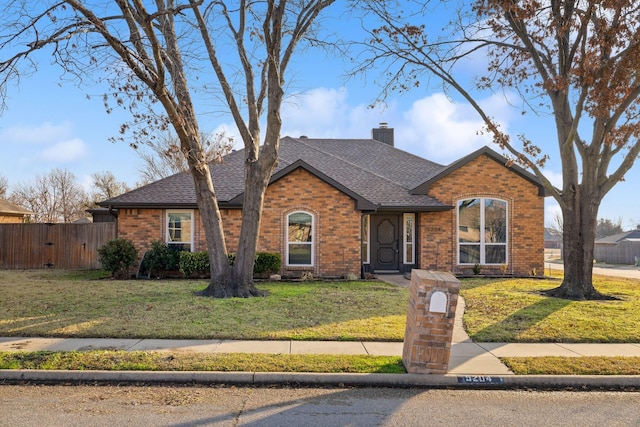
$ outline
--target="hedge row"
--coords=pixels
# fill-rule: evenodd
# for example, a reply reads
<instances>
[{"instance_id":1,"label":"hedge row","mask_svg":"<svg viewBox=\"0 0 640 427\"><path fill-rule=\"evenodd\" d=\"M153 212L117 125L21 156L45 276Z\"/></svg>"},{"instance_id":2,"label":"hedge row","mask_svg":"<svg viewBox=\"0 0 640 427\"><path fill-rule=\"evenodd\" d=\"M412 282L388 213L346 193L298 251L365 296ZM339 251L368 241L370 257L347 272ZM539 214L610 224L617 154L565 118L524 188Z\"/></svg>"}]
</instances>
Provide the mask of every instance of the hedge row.
<instances>
[{"instance_id":1,"label":"hedge row","mask_svg":"<svg viewBox=\"0 0 640 427\"><path fill-rule=\"evenodd\" d=\"M145 253L142 269L148 272L148 276L165 277L170 271L180 271L184 277L189 278L197 277L204 278L210 276L208 252L188 252L159 241L154 241L151 245L151 249ZM119 238L110 241L98 249L99 259L104 269L111 272L114 278L126 278L130 269L136 263L138 254L132 242ZM259 252L256 256L253 273L255 277L265 278L280 271L281 265L281 257L279 253ZM235 261L235 254L229 254L229 264L233 265Z\"/></svg>"},{"instance_id":2,"label":"hedge row","mask_svg":"<svg viewBox=\"0 0 640 427\"><path fill-rule=\"evenodd\" d=\"M185 251L180 253L179 262L179 270L186 278L197 277L208 277L210 272L208 252L187 252ZM254 277L266 278L280 271L281 263L281 257L279 253L257 252L253 270ZM229 264L233 265L235 261L235 254L229 254Z\"/></svg>"}]
</instances>

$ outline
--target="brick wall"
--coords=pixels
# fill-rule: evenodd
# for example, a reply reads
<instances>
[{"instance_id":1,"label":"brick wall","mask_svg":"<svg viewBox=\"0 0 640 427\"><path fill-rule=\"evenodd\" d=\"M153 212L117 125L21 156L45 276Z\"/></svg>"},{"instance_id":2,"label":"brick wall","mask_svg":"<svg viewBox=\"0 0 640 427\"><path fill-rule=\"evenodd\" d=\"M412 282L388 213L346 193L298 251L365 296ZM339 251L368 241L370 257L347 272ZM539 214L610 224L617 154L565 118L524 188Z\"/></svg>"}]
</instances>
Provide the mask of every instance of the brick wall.
<instances>
[{"instance_id":1,"label":"brick wall","mask_svg":"<svg viewBox=\"0 0 640 427\"><path fill-rule=\"evenodd\" d=\"M0 214L0 223L24 223L25 219L23 215Z\"/></svg>"},{"instance_id":2,"label":"brick wall","mask_svg":"<svg viewBox=\"0 0 640 427\"><path fill-rule=\"evenodd\" d=\"M347 274L360 274L360 228L361 214L355 210L355 202L351 198L303 169L298 169L269 186L266 194L258 245L258 251L279 252L283 259L283 268L281 273L287 275L299 275L308 270L315 276L343 276ZM159 209L120 209L118 221L118 235L134 242L141 254L150 247L151 242L155 240L165 241L166 211ZM286 267L286 227L287 215L296 211L305 211L314 215L313 243L314 247L314 267ZM227 250L233 252L237 249L241 227L242 212L238 209L221 209ZM200 214L194 209L194 251L206 250L206 240Z\"/></svg>"},{"instance_id":3,"label":"brick wall","mask_svg":"<svg viewBox=\"0 0 640 427\"><path fill-rule=\"evenodd\" d=\"M165 221L165 211L161 209L120 209L118 215L118 237L132 241L138 250L140 257L151 247L151 242L158 240L165 241L165 233L164 229Z\"/></svg>"},{"instance_id":4,"label":"brick wall","mask_svg":"<svg viewBox=\"0 0 640 427\"><path fill-rule=\"evenodd\" d=\"M283 274L298 274L300 270L310 271L316 276L343 276L347 274L360 274L361 255L360 250L360 238L361 214L355 210L355 201L351 198L303 169L298 169L269 186L266 195L260 234L259 250L282 253L283 259ZM315 218L313 234L315 257L315 265L313 269L306 267L286 267L286 227L287 215L295 211L305 211L313 214Z\"/></svg>"},{"instance_id":5,"label":"brick wall","mask_svg":"<svg viewBox=\"0 0 640 427\"><path fill-rule=\"evenodd\" d=\"M544 198L538 195L538 187L486 156L480 156L432 185L429 189L429 195L444 203L456 206L459 200L474 197L488 197L506 200L508 204L508 222L507 273L519 275L531 275L535 269L535 275L541 276L544 271ZM420 217L420 268L447 270L458 274L462 273L471 274L472 266L457 266L457 235L456 209L447 212L431 213L423 213ZM484 273L501 273L500 266L481 266Z\"/></svg>"}]
</instances>

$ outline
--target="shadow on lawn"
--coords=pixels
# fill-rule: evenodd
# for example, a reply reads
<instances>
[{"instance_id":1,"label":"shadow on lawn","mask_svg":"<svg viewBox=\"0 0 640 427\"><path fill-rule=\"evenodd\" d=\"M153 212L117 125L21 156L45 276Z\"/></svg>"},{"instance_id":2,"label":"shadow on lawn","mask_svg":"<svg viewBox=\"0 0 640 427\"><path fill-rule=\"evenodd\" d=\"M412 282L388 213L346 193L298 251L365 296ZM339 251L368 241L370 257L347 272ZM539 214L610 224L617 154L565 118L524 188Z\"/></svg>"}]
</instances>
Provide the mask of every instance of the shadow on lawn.
<instances>
[{"instance_id":1,"label":"shadow on lawn","mask_svg":"<svg viewBox=\"0 0 640 427\"><path fill-rule=\"evenodd\" d=\"M552 314L561 310L573 302L573 301L555 298L546 298L527 306L515 312L498 322L484 328L471 336L474 341L505 342L518 342L520 335Z\"/></svg>"}]
</instances>

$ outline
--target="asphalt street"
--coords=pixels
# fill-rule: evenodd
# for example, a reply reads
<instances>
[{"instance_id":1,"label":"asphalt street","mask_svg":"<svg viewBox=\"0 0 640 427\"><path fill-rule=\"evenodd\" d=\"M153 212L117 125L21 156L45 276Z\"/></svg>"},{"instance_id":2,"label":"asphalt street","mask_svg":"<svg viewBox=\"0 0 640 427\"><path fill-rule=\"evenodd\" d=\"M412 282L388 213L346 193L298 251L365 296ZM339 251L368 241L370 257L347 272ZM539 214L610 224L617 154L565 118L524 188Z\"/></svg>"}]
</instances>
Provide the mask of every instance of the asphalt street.
<instances>
[{"instance_id":1,"label":"asphalt street","mask_svg":"<svg viewBox=\"0 0 640 427\"><path fill-rule=\"evenodd\" d=\"M149 386L0 386L0 426L64 426L89 425L98 427L127 426L303 426L308 427L331 426L394 426L415 427L434 426L578 426L640 426L640 394L628 392L580 392L562 391L548 392L517 390L432 390L369 388L273 388Z\"/></svg>"}]
</instances>

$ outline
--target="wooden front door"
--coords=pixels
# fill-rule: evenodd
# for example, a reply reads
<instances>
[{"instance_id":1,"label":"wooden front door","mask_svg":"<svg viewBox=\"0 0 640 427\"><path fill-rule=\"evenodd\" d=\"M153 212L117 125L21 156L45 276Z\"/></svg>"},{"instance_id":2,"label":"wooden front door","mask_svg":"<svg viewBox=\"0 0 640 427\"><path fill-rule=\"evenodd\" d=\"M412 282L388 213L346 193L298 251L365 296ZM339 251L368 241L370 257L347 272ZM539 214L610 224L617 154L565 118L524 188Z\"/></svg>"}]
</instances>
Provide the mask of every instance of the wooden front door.
<instances>
[{"instance_id":1,"label":"wooden front door","mask_svg":"<svg viewBox=\"0 0 640 427\"><path fill-rule=\"evenodd\" d=\"M399 271L400 264L400 257L401 215L373 215L372 234L373 249L372 257L374 271L383 271L394 272Z\"/></svg>"}]
</instances>

